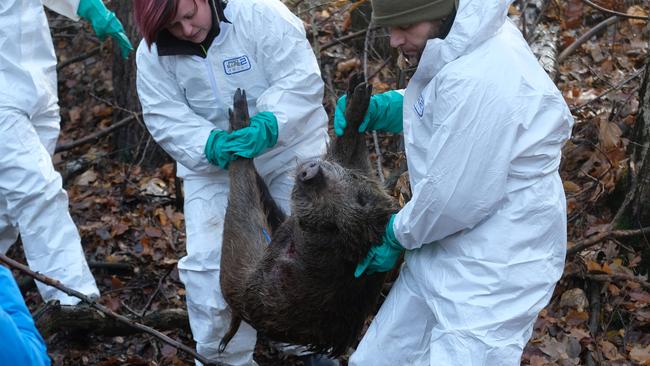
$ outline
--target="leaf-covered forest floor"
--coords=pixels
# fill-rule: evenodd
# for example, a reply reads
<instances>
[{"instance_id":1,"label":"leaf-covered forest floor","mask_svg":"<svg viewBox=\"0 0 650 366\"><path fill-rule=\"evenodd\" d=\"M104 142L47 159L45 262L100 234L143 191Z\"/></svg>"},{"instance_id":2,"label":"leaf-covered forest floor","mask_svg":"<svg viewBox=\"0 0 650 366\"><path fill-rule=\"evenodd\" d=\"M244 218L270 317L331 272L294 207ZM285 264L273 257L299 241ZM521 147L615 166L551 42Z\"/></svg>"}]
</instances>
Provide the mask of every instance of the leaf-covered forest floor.
<instances>
[{"instance_id":1,"label":"leaf-covered forest floor","mask_svg":"<svg viewBox=\"0 0 650 366\"><path fill-rule=\"evenodd\" d=\"M62 174L70 199L70 211L81 233L84 249L102 294L99 302L113 310L136 319L144 312L153 313L166 309L184 309L184 291L175 265L185 250L183 214L177 205L173 164L169 161L154 169L145 168L144 159L127 163L116 160L118 153L110 136L54 155L55 166ZM631 131L639 105L638 93L643 79L648 41L645 21L621 19L585 42L559 64L556 81L576 119L572 138L565 147L561 171L568 202L569 249L601 233L613 219L626 194L617 189L626 174ZM542 311L522 360L522 365L650 365L650 287L647 277L649 263L642 261L642 250L650 251L650 241L644 237L608 237L568 257L564 274L548 307ZM397 54L388 49L385 30L373 30L368 37L351 12L368 4L344 0L320 2L298 0L289 5L304 21L309 38L317 54L326 84L325 106L330 113L337 96L341 94L350 71L366 69L376 92L405 85L410 70L399 72ZM113 102L112 67L113 58L110 42L100 44L86 23L75 23L53 13L48 13L59 64L59 93L63 128L58 144L70 143L111 125L113 111L122 108ZM191 365L190 356L144 333L114 336L72 331L63 327L45 336L53 365ZM558 50L563 50L596 24L610 16L578 0L554 1L543 12L542 22L560 26ZM393 193L403 203L409 199L408 178L400 170L404 163L399 136L381 135L376 139L382 155L382 170L387 179L398 179ZM260 365L300 365L294 357L282 355L261 341L255 355ZM648 16L648 2L611 0L598 2L609 9ZM18 275L31 310L35 313L46 306L24 276ZM187 326L162 332L190 347L194 346ZM13 246L8 255L24 262L20 246ZM367 146L377 155L371 136ZM108 268L107 263L121 265L120 269ZM519 13L513 5L511 13ZM357 32L355 38L345 36Z\"/></svg>"}]
</instances>

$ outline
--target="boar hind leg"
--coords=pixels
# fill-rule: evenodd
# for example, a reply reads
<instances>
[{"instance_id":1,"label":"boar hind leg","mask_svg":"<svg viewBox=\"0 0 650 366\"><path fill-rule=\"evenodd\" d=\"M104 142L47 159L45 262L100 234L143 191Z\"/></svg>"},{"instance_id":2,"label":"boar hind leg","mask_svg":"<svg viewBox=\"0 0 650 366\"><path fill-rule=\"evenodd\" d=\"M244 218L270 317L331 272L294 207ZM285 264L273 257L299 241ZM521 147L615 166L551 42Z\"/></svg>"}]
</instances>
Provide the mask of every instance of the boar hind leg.
<instances>
[{"instance_id":1,"label":"boar hind leg","mask_svg":"<svg viewBox=\"0 0 650 366\"><path fill-rule=\"evenodd\" d=\"M364 134L358 132L358 129L362 122L368 107L372 90L372 86L363 81L363 74L353 74L348 81L348 89L347 93L345 115L347 123L343 136L336 137L330 146L328 156L343 166L347 168L359 170L370 173L371 169L366 146Z\"/></svg>"},{"instance_id":2,"label":"boar hind leg","mask_svg":"<svg viewBox=\"0 0 650 366\"><path fill-rule=\"evenodd\" d=\"M230 163L229 171L230 185L228 203L224 220L224 225L221 258L220 284L224 298L230 307L232 315L231 327L226 336L222 340L221 349L225 349L228 342L236 332L242 319L246 319L246 315L240 312L245 308L244 299L249 279L256 269L263 255L267 245L266 235L271 233L262 202L262 196L258 182L258 175L251 159L239 158ZM234 110L230 112L230 122L232 131L249 125L249 119L245 92L238 89L234 97Z\"/></svg>"}]
</instances>

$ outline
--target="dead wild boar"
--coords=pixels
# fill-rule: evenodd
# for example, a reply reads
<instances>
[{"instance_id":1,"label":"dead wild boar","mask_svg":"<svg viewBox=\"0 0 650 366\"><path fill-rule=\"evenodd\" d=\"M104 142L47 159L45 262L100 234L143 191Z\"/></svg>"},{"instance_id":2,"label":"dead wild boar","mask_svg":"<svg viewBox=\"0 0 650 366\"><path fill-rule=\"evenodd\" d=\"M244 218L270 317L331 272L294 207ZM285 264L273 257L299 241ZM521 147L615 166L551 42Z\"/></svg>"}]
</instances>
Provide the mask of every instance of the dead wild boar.
<instances>
[{"instance_id":1,"label":"dead wild boar","mask_svg":"<svg viewBox=\"0 0 650 366\"><path fill-rule=\"evenodd\" d=\"M365 256L372 245L379 242L391 214L396 211L396 203L385 191L372 172L363 135L357 132L368 106L371 88L357 76L350 79L345 115L348 123L344 136L334 138L322 160L303 163L297 168L295 185L291 195L292 215L288 217L275 205L264 183L257 173L251 159L239 158L229 164L230 190L224 225L220 283L224 297L232 311L231 328L220 344L222 351L238 329L242 319L249 323L261 334L274 341L305 345L318 352L341 355L357 340L366 318L375 308L385 275L380 273L355 278L353 273L358 262ZM234 111L229 112L232 131L249 125L245 92L237 90L234 99Z\"/></svg>"}]
</instances>

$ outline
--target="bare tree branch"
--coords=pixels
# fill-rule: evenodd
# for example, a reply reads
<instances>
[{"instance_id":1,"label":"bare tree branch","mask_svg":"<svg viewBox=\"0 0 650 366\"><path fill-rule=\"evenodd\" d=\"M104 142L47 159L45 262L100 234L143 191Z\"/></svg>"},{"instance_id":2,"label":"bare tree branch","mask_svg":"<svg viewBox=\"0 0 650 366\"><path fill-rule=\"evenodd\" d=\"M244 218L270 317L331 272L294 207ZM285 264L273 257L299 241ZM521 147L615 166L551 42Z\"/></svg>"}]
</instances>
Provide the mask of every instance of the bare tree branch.
<instances>
[{"instance_id":1,"label":"bare tree branch","mask_svg":"<svg viewBox=\"0 0 650 366\"><path fill-rule=\"evenodd\" d=\"M583 250L596 244L600 243L604 240L610 238L623 238L633 236L643 235L650 234L650 227L642 227L644 228L633 230L614 230L608 229L601 232L589 238L576 243L575 245L567 250L567 255L573 255ZM610 228L612 226L610 223Z\"/></svg>"},{"instance_id":2,"label":"bare tree branch","mask_svg":"<svg viewBox=\"0 0 650 366\"><path fill-rule=\"evenodd\" d=\"M187 353L205 365L214 366L230 366L216 361L211 361L195 352L193 349L179 342L174 340L162 333L145 325L133 321L126 317L116 313L104 306L96 302L80 292L73 290L63 285L58 281L36 272L31 271L28 267L10 258L3 254L0 254L0 261L17 270L32 277L45 284L56 288L71 296L77 297L92 307L105 314L110 316L127 325L154 336L164 342Z\"/></svg>"},{"instance_id":3,"label":"bare tree branch","mask_svg":"<svg viewBox=\"0 0 650 366\"><path fill-rule=\"evenodd\" d=\"M560 54L557 59L558 63L561 63L565 59L572 53L582 44L588 40L593 36L602 30L610 25L615 23L621 19L617 16L613 16L599 23L590 29L584 34L577 39L570 45L565 48Z\"/></svg>"},{"instance_id":4,"label":"bare tree branch","mask_svg":"<svg viewBox=\"0 0 650 366\"><path fill-rule=\"evenodd\" d=\"M609 14L632 19L646 20L646 21L650 19L649 17L631 15L624 13L605 8L605 7L599 5L589 0L582 0L583 2L592 7L601 11Z\"/></svg>"},{"instance_id":5,"label":"bare tree branch","mask_svg":"<svg viewBox=\"0 0 650 366\"><path fill-rule=\"evenodd\" d=\"M65 144L57 145L55 149L55 153L69 150L84 144L93 142L98 139L115 131L118 129L123 127L135 120L137 120L141 117L142 113L135 113L128 117L127 117L105 129L103 129L85 137L75 141Z\"/></svg>"}]
</instances>

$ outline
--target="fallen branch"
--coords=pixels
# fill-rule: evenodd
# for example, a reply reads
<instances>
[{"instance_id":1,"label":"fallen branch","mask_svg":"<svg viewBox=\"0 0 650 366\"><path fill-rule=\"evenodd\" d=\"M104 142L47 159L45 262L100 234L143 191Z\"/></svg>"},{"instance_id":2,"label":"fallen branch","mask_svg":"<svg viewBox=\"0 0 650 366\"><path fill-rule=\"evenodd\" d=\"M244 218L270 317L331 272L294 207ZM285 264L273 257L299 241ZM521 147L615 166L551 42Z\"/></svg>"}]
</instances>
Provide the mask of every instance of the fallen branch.
<instances>
[{"instance_id":1,"label":"fallen branch","mask_svg":"<svg viewBox=\"0 0 650 366\"><path fill-rule=\"evenodd\" d=\"M576 50L578 47L588 40L593 36L604 29L610 25L615 23L621 19L617 16L613 16L599 23L577 39L570 45L565 48L560 54L557 59L558 63L560 63Z\"/></svg>"},{"instance_id":2,"label":"fallen branch","mask_svg":"<svg viewBox=\"0 0 650 366\"><path fill-rule=\"evenodd\" d=\"M66 67L72 64L83 60L95 55L100 52L101 46L99 46L94 48L88 52L72 58L63 62L60 63L56 68L57 72Z\"/></svg>"},{"instance_id":3,"label":"fallen branch","mask_svg":"<svg viewBox=\"0 0 650 366\"><path fill-rule=\"evenodd\" d=\"M31 271L27 266L15 261L3 254L0 254L0 261L15 269L24 273L49 286L54 287L67 294L78 298L92 307L98 310L102 313L108 315L129 326L154 336L164 342L187 353L204 364L210 366L230 366L216 361L211 361L195 352L193 349L179 342L174 340L162 333L145 325L133 321L126 317L116 313L104 306L96 302L80 292L71 289L63 285L58 281L36 272Z\"/></svg>"},{"instance_id":4,"label":"fallen branch","mask_svg":"<svg viewBox=\"0 0 650 366\"><path fill-rule=\"evenodd\" d=\"M141 113L136 113L123 119L105 129L103 129L81 139L65 144L57 145L55 149L55 153L66 151L81 145L92 142L106 135L111 133L116 130L125 126L134 120L138 120L141 116Z\"/></svg>"},{"instance_id":5,"label":"fallen branch","mask_svg":"<svg viewBox=\"0 0 650 366\"><path fill-rule=\"evenodd\" d=\"M599 5L589 0L582 0L583 2L592 7L601 11L609 14L627 18L632 19L646 20L646 21L650 19L649 17L631 15L624 13L612 10Z\"/></svg>"},{"instance_id":6,"label":"fallen branch","mask_svg":"<svg viewBox=\"0 0 650 366\"><path fill-rule=\"evenodd\" d=\"M344 41L363 35L368 31L368 29L364 29L359 31L358 31L339 38L332 41L320 47L320 52L321 52L326 49L341 43Z\"/></svg>"},{"instance_id":7,"label":"fallen branch","mask_svg":"<svg viewBox=\"0 0 650 366\"><path fill-rule=\"evenodd\" d=\"M131 326L107 316L92 307L82 306L62 306L58 304L48 304L41 310L34 317L38 329L45 338L62 330L85 334L93 334L107 336L124 336L141 332ZM187 312L182 309L166 309L150 313L145 317L140 322L161 331L182 329L186 331L190 330Z\"/></svg>"},{"instance_id":8,"label":"fallen branch","mask_svg":"<svg viewBox=\"0 0 650 366\"><path fill-rule=\"evenodd\" d=\"M587 248L599 243L608 238L622 238L634 236L650 234L650 227L644 227L644 228L633 230L606 230L599 233L585 240L578 242L573 246L567 250L567 256L575 254Z\"/></svg>"},{"instance_id":9,"label":"fallen branch","mask_svg":"<svg viewBox=\"0 0 650 366\"><path fill-rule=\"evenodd\" d=\"M564 277L584 278L591 279L597 281L603 282L622 281L630 281L638 283L642 288L650 289L650 282L636 276L628 274L621 273L603 274L583 273L574 272L566 273L565 272Z\"/></svg>"},{"instance_id":10,"label":"fallen branch","mask_svg":"<svg viewBox=\"0 0 650 366\"><path fill-rule=\"evenodd\" d=\"M99 270L104 270L112 274L116 274L131 273L133 272L133 265L126 263L110 262L98 261L88 261L88 265L90 269Z\"/></svg>"},{"instance_id":11,"label":"fallen branch","mask_svg":"<svg viewBox=\"0 0 650 366\"><path fill-rule=\"evenodd\" d=\"M628 78L624 80L619 84L609 88L605 91L594 98L576 107L571 108L571 113L575 113L590 104L596 101L601 99L613 91L618 90L624 86L624 85L638 77L644 73L646 69L641 69Z\"/></svg>"}]
</instances>

